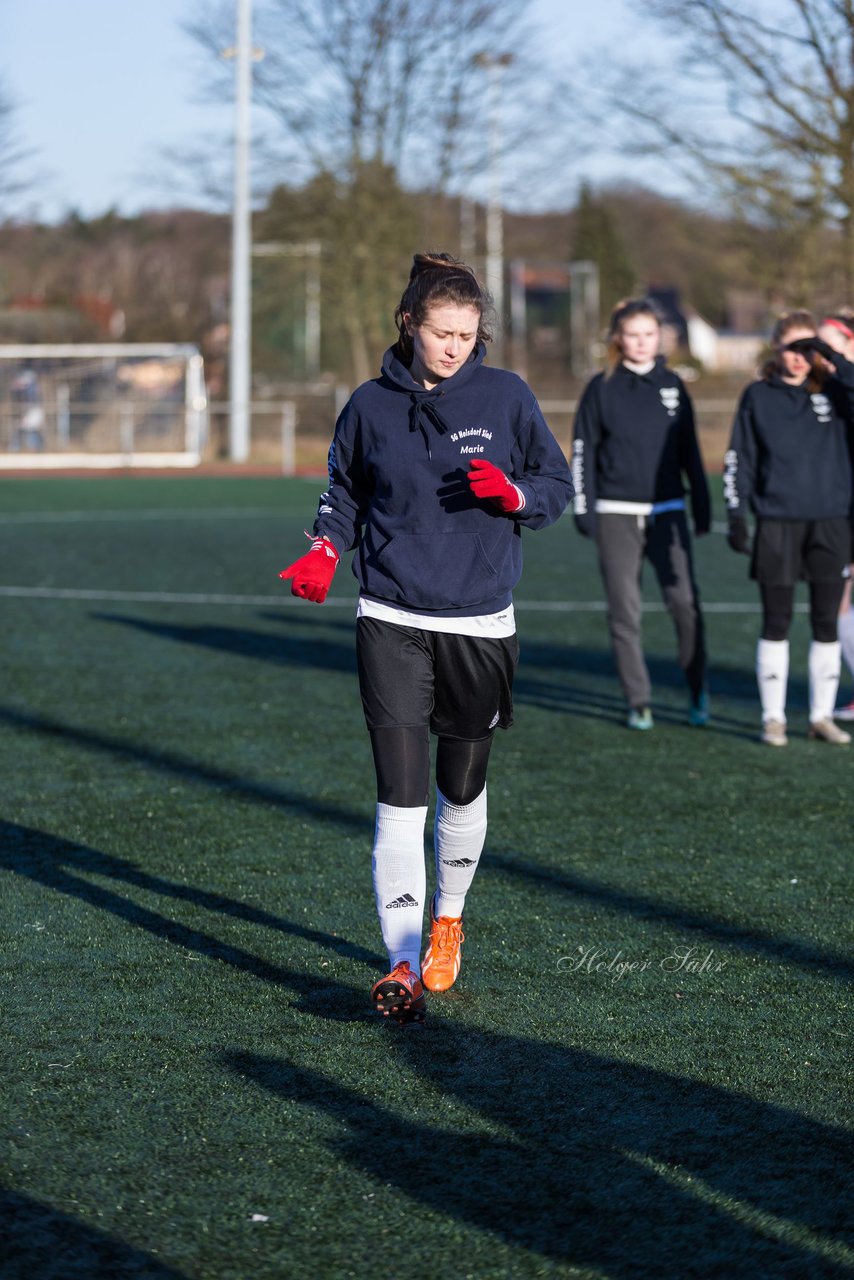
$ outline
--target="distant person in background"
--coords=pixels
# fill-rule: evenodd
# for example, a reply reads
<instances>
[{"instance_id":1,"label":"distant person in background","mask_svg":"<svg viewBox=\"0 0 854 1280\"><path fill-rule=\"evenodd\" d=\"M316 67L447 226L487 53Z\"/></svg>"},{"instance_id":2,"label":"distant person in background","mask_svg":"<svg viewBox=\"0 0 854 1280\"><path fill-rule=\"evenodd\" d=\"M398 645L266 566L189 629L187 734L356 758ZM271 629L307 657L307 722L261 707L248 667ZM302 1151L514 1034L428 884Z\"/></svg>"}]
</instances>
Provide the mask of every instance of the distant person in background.
<instances>
[{"instance_id":1,"label":"distant person in background","mask_svg":"<svg viewBox=\"0 0 854 1280\"><path fill-rule=\"evenodd\" d=\"M45 414L37 374L30 368L24 368L12 381L12 399L18 410L18 417L11 441L11 450L16 452L22 449L38 451L43 448L44 438Z\"/></svg>"},{"instance_id":2,"label":"distant person in background","mask_svg":"<svg viewBox=\"0 0 854 1280\"><path fill-rule=\"evenodd\" d=\"M842 306L823 319L818 327L818 336L832 348L844 356L847 361L854 362L854 309ZM854 611L851 598L853 565L849 565L849 574L845 582L838 621L838 633L842 656L850 671L854 674ZM834 718L845 721L854 720L854 700L834 711Z\"/></svg>"},{"instance_id":3,"label":"distant person in background","mask_svg":"<svg viewBox=\"0 0 854 1280\"><path fill-rule=\"evenodd\" d=\"M661 319L653 301L633 298L618 304L610 319L607 370L594 376L582 395L575 423L573 452L574 518L581 535L595 539L607 603L611 642L620 682L628 707L627 725L634 730L652 730L651 682L641 643L641 578L644 560L651 562L664 601L675 625L679 659L689 691L689 719L693 725L704 726L709 718L703 617L695 577L685 498L687 479L696 536L708 533L712 516L709 489L696 434L693 409L683 382L660 355Z\"/></svg>"},{"instance_id":4,"label":"distant person in background","mask_svg":"<svg viewBox=\"0 0 854 1280\"><path fill-rule=\"evenodd\" d=\"M417 254L394 318L399 337L383 358L381 376L358 387L338 419L329 455L329 488L321 495L311 549L281 573L295 595L321 604L325 599L340 556L355 550L352 567L360 587L356 631L359 683L378 782L372 870L376 906L390 971L372 986L374 1008L401 1024L424 1021L426 990L439 993L454 984L460 969L464 903L479 863L487 828L487 767L495 731L512 723L512 686L518 651L511 595L522 569L522 531L543 528L561 516L572 496L570 469L528 386L513 373L485 365L492 302L470 268L446 254ZM426 891L424 828L430 792L430 732L436 735L435 893L431 901L429 942L422 960L421 943Z\"/></svg>"},{"instance_id":5,"label":"distant person in background","mask_svg":"<svg viewBox=\"0 0 854 1280\"><path fill-rule=\"evenodd\" d=\"M780 315L772 333L772 354L758 379L745 389L738 407L724 469L724 489L729 521L729 545L737 552L751 554L747 514L757 517L750 573L759 586L763 612L762 632L757 646L756 667L762 714L761 741L776 748L787 745L786 697L789 665L789 632L793 615L795 585L800 579L808 582L812 639L809 651L809 737L837 745L848 745L852 738L832 721L841 668L837 621L852 552L852 481L851 430L854 411L854 365L819 336L811 313L797 310Z\"/></svg>"}]
</instances>

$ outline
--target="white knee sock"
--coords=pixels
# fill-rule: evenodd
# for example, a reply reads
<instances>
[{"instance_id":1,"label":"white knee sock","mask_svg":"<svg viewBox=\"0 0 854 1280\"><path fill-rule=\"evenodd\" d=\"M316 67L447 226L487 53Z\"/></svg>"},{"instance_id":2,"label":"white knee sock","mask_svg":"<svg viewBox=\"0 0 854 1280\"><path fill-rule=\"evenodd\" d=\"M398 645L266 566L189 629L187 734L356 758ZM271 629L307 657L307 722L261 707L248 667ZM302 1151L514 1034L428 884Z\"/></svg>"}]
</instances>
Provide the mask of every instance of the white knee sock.
<instances>
[{"instance_id":1,"label":"white knee sock","mask_svg":"<svg viewBox=\"0 0 854 1280\"><path fill-rule=\"evenodd\" d=\"M762 713L763 724L772 720L786 723L785 707L789 662L789 642L760 639L757 646L756 661L756 670Z\"/></svg>"},{"instance_id":2,"label":"white knee sock","mask_svg":"<svg viewBox=\"0 0 854 1280\"><path fill-rule=\"evenodd\" d=\"M841 664L841 648L839 642L820 642L813 640L810 646L808 659L810 716L811 723L832 718L838 690Z\"/></svg>"},{"instance_id":3,"label":"white knee sock","mask_svg":"<svg viewBox=\"0 0 854 1280\"><path fill-rule=\"evenodd\" d=\"M838 622L838 632L842 655L850 671L854 676L854 607L840 615Z\"/></svg>"},{"instance_id":4,"label":"white knee sock","mask_svg":"<svg viewBox=\"0 0 854 1280\"><path fill-rule=\"evenodd\" d=\"M434 910L436 916L460 917L463 913L465 898L477 868L485 840L487 825L487 793L485 789L468 805L453 805L437 789L437 799L434 832L437 883Z\"/></svg>"},{"instance_id":5,"label":"white knee sock","mask_svg":"<svg viewBox=\"0 0 854 1280\"><path fill-rule=\"evenodd\" d=\"M372 857L372 875L377 909L384 944L389 954L390 968L403 961L408 961L413 972L420 974L420 956L423 914L426 891L426 874L424 852L424 830L427 806L404 808L378 803L376 810L376 823Z\"/></svg>"}]
</instances>

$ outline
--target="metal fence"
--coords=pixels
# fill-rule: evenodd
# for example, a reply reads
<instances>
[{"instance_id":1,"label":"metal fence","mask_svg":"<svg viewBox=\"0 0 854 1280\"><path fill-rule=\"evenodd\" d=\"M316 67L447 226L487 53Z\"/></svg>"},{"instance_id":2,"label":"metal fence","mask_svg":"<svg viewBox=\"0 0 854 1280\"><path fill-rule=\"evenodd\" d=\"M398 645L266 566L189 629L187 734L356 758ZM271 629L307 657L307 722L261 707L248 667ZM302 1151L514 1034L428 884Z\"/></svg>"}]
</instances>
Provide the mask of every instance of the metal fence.
<instances>
[{"instance_id":1,"label":"metal fence","mask_svg":"<svg viewBox=\"0 0 854 1280\"><path fill-rule=\"evenodd\" d=\"M38 425L27 427L20 406L0 397L0 468L83 466L195 466L201 461L229 458L230 403L214 402L200 410L180 403L160 403L129 398L79 402L63 396L60 389L52 403L44 404ZM250 406L251 440L250 462L280 470L282 474L323 473L335 422L347 395L346 388L327 387L324 394L253 402ZM736 403L735 399L709 399L694 400L701 447L709 471L721 466ZM570 456L577 399L545 399L540 402L543 413L566 454Z\"/></svg>"}]
</instances>

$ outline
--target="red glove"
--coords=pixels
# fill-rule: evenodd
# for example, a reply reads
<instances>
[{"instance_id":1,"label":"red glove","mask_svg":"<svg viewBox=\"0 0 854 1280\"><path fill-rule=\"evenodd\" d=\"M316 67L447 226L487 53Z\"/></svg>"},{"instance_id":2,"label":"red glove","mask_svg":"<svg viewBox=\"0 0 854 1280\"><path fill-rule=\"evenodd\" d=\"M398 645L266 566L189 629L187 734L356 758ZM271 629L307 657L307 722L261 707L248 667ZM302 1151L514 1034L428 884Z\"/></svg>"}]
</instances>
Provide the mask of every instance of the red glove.
<instances>
[{"instance_id":1,"label":"red glove","mask_svg":"<svg viewBox=\"0 0 854 1280\"><path fill-rule=\"evenodd\" d=\"M318 537L313 539L310 550L278 574L281 579L292 579L291 588L292 594L319 604L325 600L339 561L339 556L333 544L327 539Z\"/></svg>"},{"instance_id":2,"label":"red glove","mask_svg":"<svg viewBox=\"0 0 854 1280\"><path fill-rule=\"evenodd\" d=\"M522 510L525 504L524 495L505 475L500 469L486 459L473 458L470 463L470 468L467 478L471 488L477 498L493 501L507 514L513 514Z\"/></svg>"}]
</instances>

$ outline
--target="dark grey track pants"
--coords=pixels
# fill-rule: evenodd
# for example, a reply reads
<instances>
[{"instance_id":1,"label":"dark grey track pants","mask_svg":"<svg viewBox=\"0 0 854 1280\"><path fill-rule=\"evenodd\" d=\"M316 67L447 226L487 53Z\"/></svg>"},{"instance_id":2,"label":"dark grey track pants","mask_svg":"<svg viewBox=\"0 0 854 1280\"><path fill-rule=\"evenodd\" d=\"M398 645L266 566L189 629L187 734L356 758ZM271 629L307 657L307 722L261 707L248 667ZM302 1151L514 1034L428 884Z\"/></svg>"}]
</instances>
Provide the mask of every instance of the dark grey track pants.
<instances>
[{"instance_id":1,"label":"dark grey track pants","mask_svg":"<svg viewBox=\"0 0 854 1280\"><path fill-rule=\"evenodd\" d=\"M706 661L703 619L694 574L690 539L685 511L675 511L653 516L601 513L597 514L597 540L600 568L606 595L610 636L619 678L627 703L632 707L649 706L651 699L650 677L643 653L641 637L641 579L644 560L649 560L655 572L664 602L673 620L677 637L679 662L693 697L704 687Z\"/></svg>"}]
</instances>

